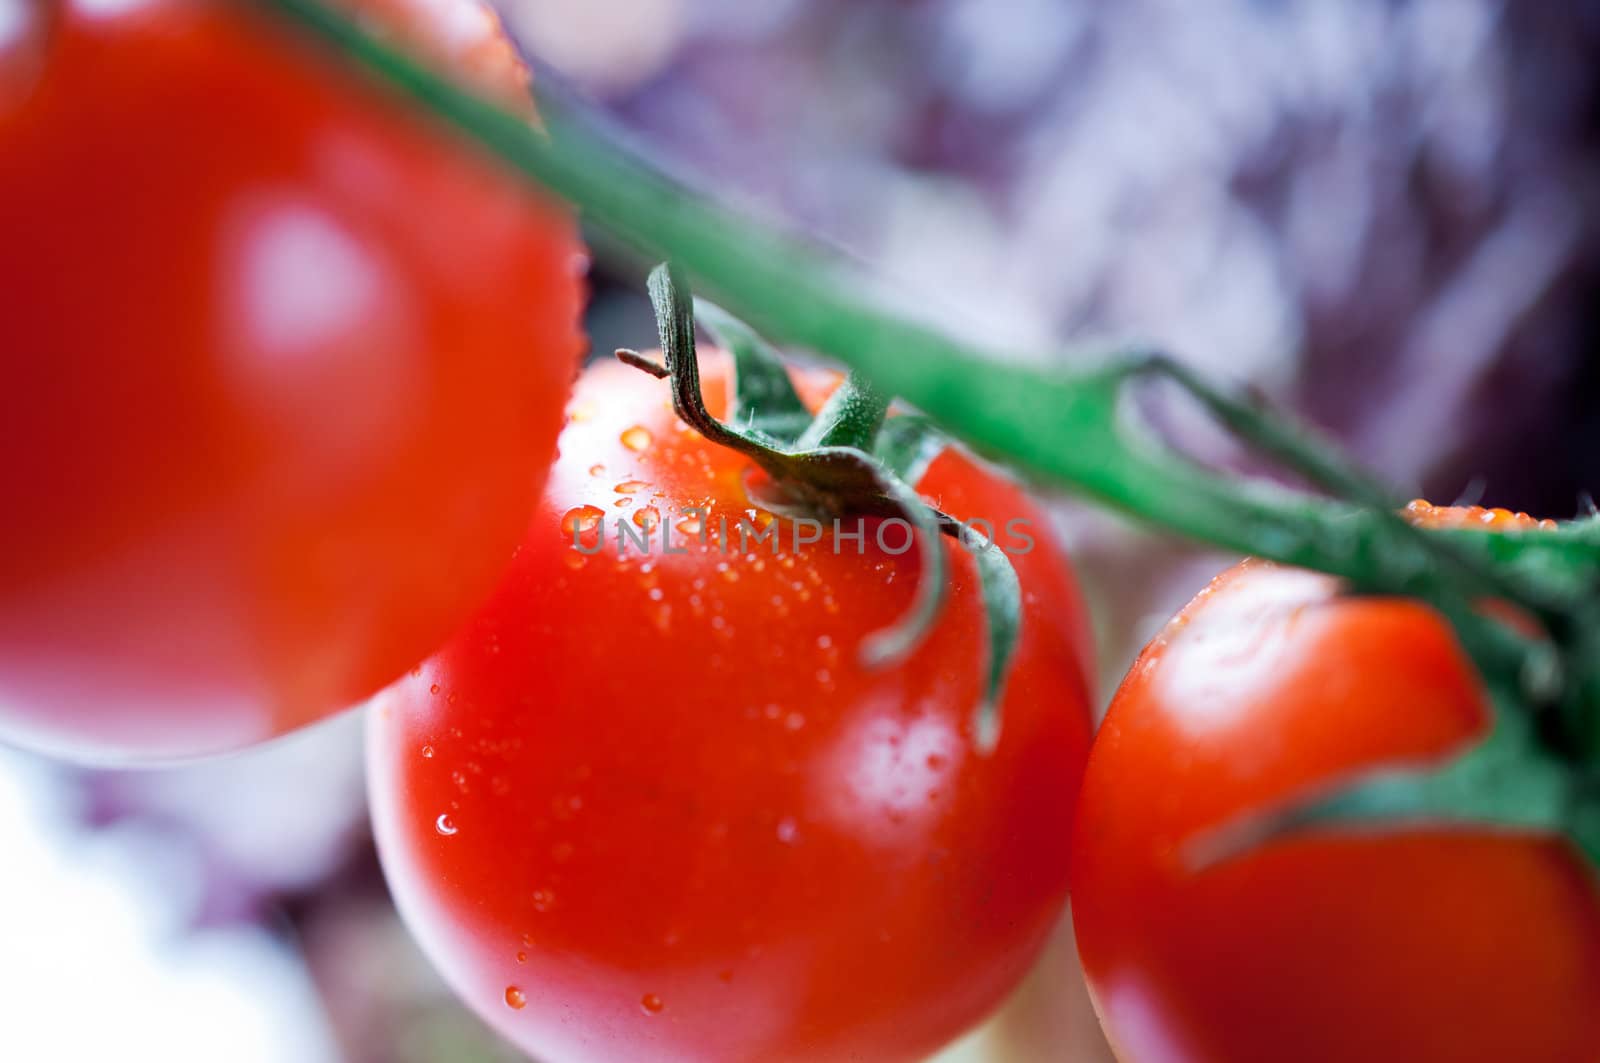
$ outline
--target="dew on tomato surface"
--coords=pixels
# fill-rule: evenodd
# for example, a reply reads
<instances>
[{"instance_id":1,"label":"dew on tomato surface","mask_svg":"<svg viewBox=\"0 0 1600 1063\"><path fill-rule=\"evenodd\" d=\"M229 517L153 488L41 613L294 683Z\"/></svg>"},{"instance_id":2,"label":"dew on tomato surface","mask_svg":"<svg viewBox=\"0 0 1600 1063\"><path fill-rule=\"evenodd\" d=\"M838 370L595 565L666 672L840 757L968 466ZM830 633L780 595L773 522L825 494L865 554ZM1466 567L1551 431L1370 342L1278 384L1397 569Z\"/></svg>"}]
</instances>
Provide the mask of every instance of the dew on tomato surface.
<instances>
[{"instance_id":1,"label":"dew on tomato surface","mask_svg":"<svg viewBox=\"0 0 1600 1063\"><path fill-rule=\"evenodd\" d=\"M614 487L614 491L619 494L635 494L649 488L649 483L645 481L636 479L631 479L617 483Z\"/></svg>"},{"instance_id":2,"label":"dew on tomato surface","mask_svg":"<svg viewBox=\"0 0 1600 1063\"><path fill-rule=\"evenodd\" d=\"M641 1000L641 1004L644 1011L649 1014L658 1014L664 1009L664 1002L659 995L652 993L646 993Z\"/></svg>"},{"instance_id":3,"label":"dew on tomato surface","mask_svg":"<svg viewBox=\"0 0 1600 1063\"><path fill-rule=\"evenodd\" d=\"M651 432L646 428L640 425L635 425L621 432L620 440L623 445L629 449L636 452L642 451L649 447L653 440Z\"/></svg>"},{"instance_id":4,"label":"dew on tomato surface","mask_svg":"<svg viewBox=\"0 0 1600 1063\"><path fill-rule=\"evenodd\" d=\"M423 745L421 748L421 756L425 759L432 759L435 753L434 748L430 745Z\"/></svg>"},{"instance_id":5,"label":"dew on tomato surface","mask_svg":"<svg viewBox=\"0 0 1600 1063\"><path fill-rule=\"evenodd\" d=\"M596 477L604 475L606 468L604 464L597 463L589 467L588 471L591 476Z\"/></svg>"},{"instance_id":6,"label":"dew on tomato surface","mask_svg":"<svg viewBox=\"0 0 1600 1063\"><path fill-rule=\"evenodd\" d=\"M569 509L563 516L561 527L565 534L573 536L595 530L599 526L605 515L605 511L597 506L587 504Z\"/></svg>"},{"instance_id":7,"label":"dew on tomato surface","mask_svg":"<svg viewBox=\"0 0 1600 1063\"><path fill-rule=\"evenodd\" d=\"M778 822L776 829L777 839L784 844L794 844L798 838L798 825L792 817L785 817Z\"/></svg>"},{"instance_id":8,"label":"dew on tomato surface","mask_svg":"<svg viewBox=\"0 0 1600 1063\"><path fill-rule=\"evenodd\" d=\"M443 836L450 836L454 835L458 832L458 828L451 817L447 814L440 814L435 821L435 828L437 833Z\"/></svg>"},{"instance_id":9,"label":"dew on tomato surface","mask_svg":"<svg viewBox=\"0 0 1600 1063\"><path fill-rule=\"evenodd\" d=\"M516 954L516 961L520 964L525 964L527 961L527 955L526 951L518 951Z\"/></svg>"},{"instance_id":10,"label":"dew on tomato surface","mask_svg":"<svg viewBox=\"0 0 1600 1063\"><path fill-rule=\"evenodd\" d=\"M532 891L532 902L535 910L542 913L547 912L554 906L555 898L553 891L543 888Z\"/></svg>"},{"instance_id":11,"label":"dew on tomato surface","mask_svg":"<svg viewBox=\"0 0 1600 1063\"><path fill-rule=\"evenodd\" d=\"M514 985L506 987L504 995L505 1003L514 1010L521 1010L526 1004L526 994L518 987Z\"/></svg>"},{"instance_id":12,"label":"dew on tomato surface","mask_svg":"<svg viewBox=\"0 0 1600 1063\"><path fill-rule=\"evenodd\" d=\"M441 689L439 684L435 683L430 685L429 692L432 695L438 695Z\"/></svg>"}]
</instances>

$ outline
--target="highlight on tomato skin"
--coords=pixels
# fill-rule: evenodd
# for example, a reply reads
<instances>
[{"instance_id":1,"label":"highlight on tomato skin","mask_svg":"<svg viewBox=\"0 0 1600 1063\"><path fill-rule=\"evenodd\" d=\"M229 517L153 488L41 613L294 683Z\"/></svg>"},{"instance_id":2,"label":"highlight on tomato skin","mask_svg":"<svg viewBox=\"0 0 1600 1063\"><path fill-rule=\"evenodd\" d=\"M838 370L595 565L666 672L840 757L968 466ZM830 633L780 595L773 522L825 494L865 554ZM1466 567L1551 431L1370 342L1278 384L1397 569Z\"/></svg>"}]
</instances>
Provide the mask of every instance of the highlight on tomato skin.
<instances>
[{"instance_id":1,"label":"highlight on tomato skin","mask_svg":"<svg viewBox=\"0 0 1600 1063\"><path fill-rule=\"evenodd\" d=\"M1219 576L1145 648L1114 697L1090 756L1073 839L1073 915L1082 960L1107 1036L1122 1058L1140 1063L1249 1063L1273 1060L1579 1060L1591 1057L1600 1034L1600 898L1592 868L1566 840L1473 827L1322 832L1277 840L1202 870L1185 861L1195 839L1253 812L1366 769L1427 763L1458 753L1485 733L1488 708L1480 680L1442 617L1415 601L1343 597L1335 580L1252 560ZM1525 515L1412 504L1407 515L1433 527L1539 526Z\"/></svg>"},{"instance_id":2,"label":"highlight on tomato skin","mask_svg":"<svg viewBox=\"0 0 1600 1063\"><path fill-rule=\"evenodd\" d=\"M1005 695L1000 746L988 757L975 752L969 721L981 684L982 619L970 560L954 548L951 595L931 637L903 664L875 672L859 663L860 642L904 610L918 573L915 555L880 549L869 524L862 551L832 535L795 549L791 521L753 507L742 488L749 460L705 442L672 414L665 383L615 363L587 370L577 387L555 467L515 563L493 598L438 654L379 698L369 718L369 781L375 832L390 888L410 929L463 1000L528 1055L543 1060L919 1060L981 1019L1023 976L1061 915L1067 888L1066 839L1090 726L1087 623L1069 564L1043 531L1043 515L1014 487L954 451L935 460L920 488L954 513L1035 520L1037 547L1013 558L1026 595L1022 641ZM653 533L654 550L615 552L616 521ZM705 383L713 412L723 407L727 368L707 358ZM740 520L782 541L739 546ZM732 546L718 549L724 519Z\"/></svg>"},{"instance_id":3,"label":"highlight on tomato skin","mask_svg":"<svg viewBox=\"0 0 1600 1063\"><path fill-rule=\"evenodd\" d=\"M579 352L584 253L568 213L245 4L180 0L114 4L66 0L25 9L35 17L0 55L11 88L0 109L0 290L5 293L6 388L0 395L0 489L8 516L0 526L0 738L82 760L129 762L182 758L257 743L360 701L416 663L453 629L490 588L514 546L548 462ZM526 97L526 75L485 10L462 0L488 27L466 53L478 82ZM449 4L361 3L371 19L405 17L402 39L435 39Z\"/></svg>"}]
</instances>

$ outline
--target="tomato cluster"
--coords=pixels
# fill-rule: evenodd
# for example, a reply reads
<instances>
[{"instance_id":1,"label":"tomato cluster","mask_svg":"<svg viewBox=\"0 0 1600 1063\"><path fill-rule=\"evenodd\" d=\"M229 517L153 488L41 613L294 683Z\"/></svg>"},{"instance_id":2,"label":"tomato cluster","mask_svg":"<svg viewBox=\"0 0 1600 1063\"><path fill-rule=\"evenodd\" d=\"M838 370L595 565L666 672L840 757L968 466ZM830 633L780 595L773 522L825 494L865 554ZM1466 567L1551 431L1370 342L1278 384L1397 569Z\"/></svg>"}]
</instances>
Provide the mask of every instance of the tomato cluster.
<instances>
[{"instance_id":1,"label":"tomato cluster","mask_svg":"<svg viewBox=\"0 0 1600 1063\"><path fill-rule=\"evenodd\" d=\"M1108 1033L1125 1061L1594 1059L1600 1039L1600 899L1591 865L1563 840L1466 827L1289 836L1215 864L1195 861L1196 844L1227 825L1376 767L1446 759L1481 739L1490 721L1482 684L1443 619L1416 601L1350 597L1330 578L1250 560L1218 578L1143 651L1091 747L1091 658L1085 613L1070 566L1021 490L953 448L938 454L913 486L938 509L1007 530L1023 598L996 749L979 749L970 711L985 695L983 586L972 555L952 548L947 601L929 635L893 667L866 667L860 646L903 616L925 572L904 536L795 523L752 502L750 458L712 444L675 416L667 383L614 363L586 371L568 402L580 350L583 252L570 217L370 83L239 3L65 1L21 7L0 36L0 267L8 380L0 401L0 736L83 759L164 760L255 743L384 690L370 715L369 760L374 831L397 905L449 981L496 1029L540 1059L559 1060L915 1060L987 1013L1029 967L1073 891L1083 963ZM368 26L534 122L524 67L478 0L339 0ZM1409 516L1433 527L1546 530L1524 514L1413 503ZM713 357L702 380L711 416L729 408L730 365ZM832 384L807 376L798 384L815 410Z\"/></svg>"}]
</instances>

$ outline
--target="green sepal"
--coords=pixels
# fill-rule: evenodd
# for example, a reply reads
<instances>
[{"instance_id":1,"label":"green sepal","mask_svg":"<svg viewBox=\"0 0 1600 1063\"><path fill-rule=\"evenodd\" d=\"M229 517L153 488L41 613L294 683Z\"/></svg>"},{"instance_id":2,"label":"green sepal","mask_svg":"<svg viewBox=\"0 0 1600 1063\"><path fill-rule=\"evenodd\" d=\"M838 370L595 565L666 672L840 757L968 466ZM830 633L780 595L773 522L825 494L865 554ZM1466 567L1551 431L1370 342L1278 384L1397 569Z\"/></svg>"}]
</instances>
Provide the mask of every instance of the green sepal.
<instances>
[{"instance_id":1,"label":"green sepal","mask_svg":"<svg viewBox=\"0 0 1600 1063\"><path fill-rule=\"evenodd\" d=\"M968 533L962 537L974 559L985 613L988 666L984 696L974 713L973 730L980 752L990 752L998 742L1001 725L1000 706L1021 632L1022 596L1019 578L1007 554L991 541Z\"/></svg>"},{"instance_id":2,"label":"green sepal","mask_svg":"<svg viewBox=\"0 0 1600 1063\"><path fill-rule=\"evenodd\" d=\"M693 301L695 319L732 358L735 371L735 390L727 420L746 430L757 432L785 446L791 446L812 423L812 415L799 396L778 352L743 322L716 305L696 297Z\"/></svg>"},{"instance_id":3,"label":"green sepal","mask_svg":"<svg viewBox=\"0 0 1600 1063\"><path fill-rule=\"evenodd\" d=\"M796 443L796 449L803 450L835 446L844 446L863 451L871 450L885 419L889 402L863 375L852 371L832 394Z\"/></svg>"},{"instance_id":4,"label":"green sepal","mask_svg":"<svg viewBox=\"0 0 1600 1063\"><path fill-rule=\"evenodd\" d=\"M1185 848L1189 866L1199 871L1233 859L1271 843L1312 835L1349 832L1369 833L1432 829L1485 831L1569 838L1591 861L1600 858L1600 814L1573 767L1542 750L1534 738L1528 716L1510 711L1499 713L1496 729L1477 746L1440 764L1388 768L1369 772L1226 823L1191 840Z\"/></svg>"},{"instance_id":5,"label":"green sepal","mask_svg":"<svg viewBox=\"0 0 1600 1063\"><path fill-rule=\"evenodd\" d=\"M917 485L927 469L951 442L950 438L925 417L915 414L905 414L888 419L879 432L873 452L888 468L907 483Z\"/></svg>"},{"instance_id":6,"label":"green sepal","mask_svg":"<svg viewBox=\"0 0 1600 1063\"><path fill-rule=\"evenodd\" d=\"M999 708L1020 635L1022 607L1021 584L1008 556L993 542L949 518L943 529L963 544L974 559L985 616L987 663L983 695L973 714L972 725L976 744L981 752L991 752L998 740L1001 722ZM929 466L952 441L926 418L910 414L889 418L880 431L873 454L906 483L917 485Z\"/></svg>"}]
</instances>

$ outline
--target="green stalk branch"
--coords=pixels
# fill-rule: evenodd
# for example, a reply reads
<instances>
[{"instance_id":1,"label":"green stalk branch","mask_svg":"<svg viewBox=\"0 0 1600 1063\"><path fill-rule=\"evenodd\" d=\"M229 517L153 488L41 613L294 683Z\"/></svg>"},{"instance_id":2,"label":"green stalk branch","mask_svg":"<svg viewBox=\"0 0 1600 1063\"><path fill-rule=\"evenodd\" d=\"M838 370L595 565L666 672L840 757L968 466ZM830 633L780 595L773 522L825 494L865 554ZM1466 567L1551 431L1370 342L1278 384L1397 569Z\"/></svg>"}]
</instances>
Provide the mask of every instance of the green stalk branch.
<instances>
[{"instance_id":1,"label":"green stalk branch","mask_svg":"<svg viewBox=\"0 0 1600 1063\"><path fill-rule=\"evenodd\" d=\"M314 0L250 0L309 31L509 165L581 208L588 223L651 259L667 259L765 337L835 357L885 396L900 396L965 443L1042 483L1073 490L1150 523L1226 549L1331 573L1368 592L1412 594L1444 608L1486 676L1526 683L1550 647L1476 616L1471 596L1521 586L1515 599L1574 638L1573 631L1594 630L1600 583L1600 526L1592 520L1558 533L1418 535L1394 518L1392 500L1340 460L1303 447L1304 440L1279 433L1277 454L1360 505L1326 500L1261 483L1235 481L1186 462L1128 426L1119 413L1124 384L1164 361L1155 353L1132 351L1092 372L1035 367L1002 352L953 338L890 307L861 270L834 253L731 212L675 182L601 132L593 117L552 95L540 99L547 136L386 47ZM1177 374L1226 425L1262 443L1262 414Z\"/></svg>"},{"instance_id":2,"label":"green stalk branch","mask_svg":"<svg viewBox=\"0 0 1600 1063\"><path fill-rule=\"evenodd\" d=\"M431 111L500 159L582 208L587 221L647 257L669 259L767 337L824 353L869 376L881 392L902 397L971 445L1045 482L1073 489L1136 517L1220 547L1359 579L1370 573L1376 539L1389 539L1373 511L1212 475L1128 440L1115 415L1123 371L1079 373L1032 368L1004 353L959 340L903 315L870 294L876 285L840 256L736 214L687 189L601 133L593 117L555 96L541 97L541 112L548 136L388 48L315 0L252 0L310 31ZM1462 543L1476 544L1486 536L1466 535Z\"/></svg>"}]
</instances>

